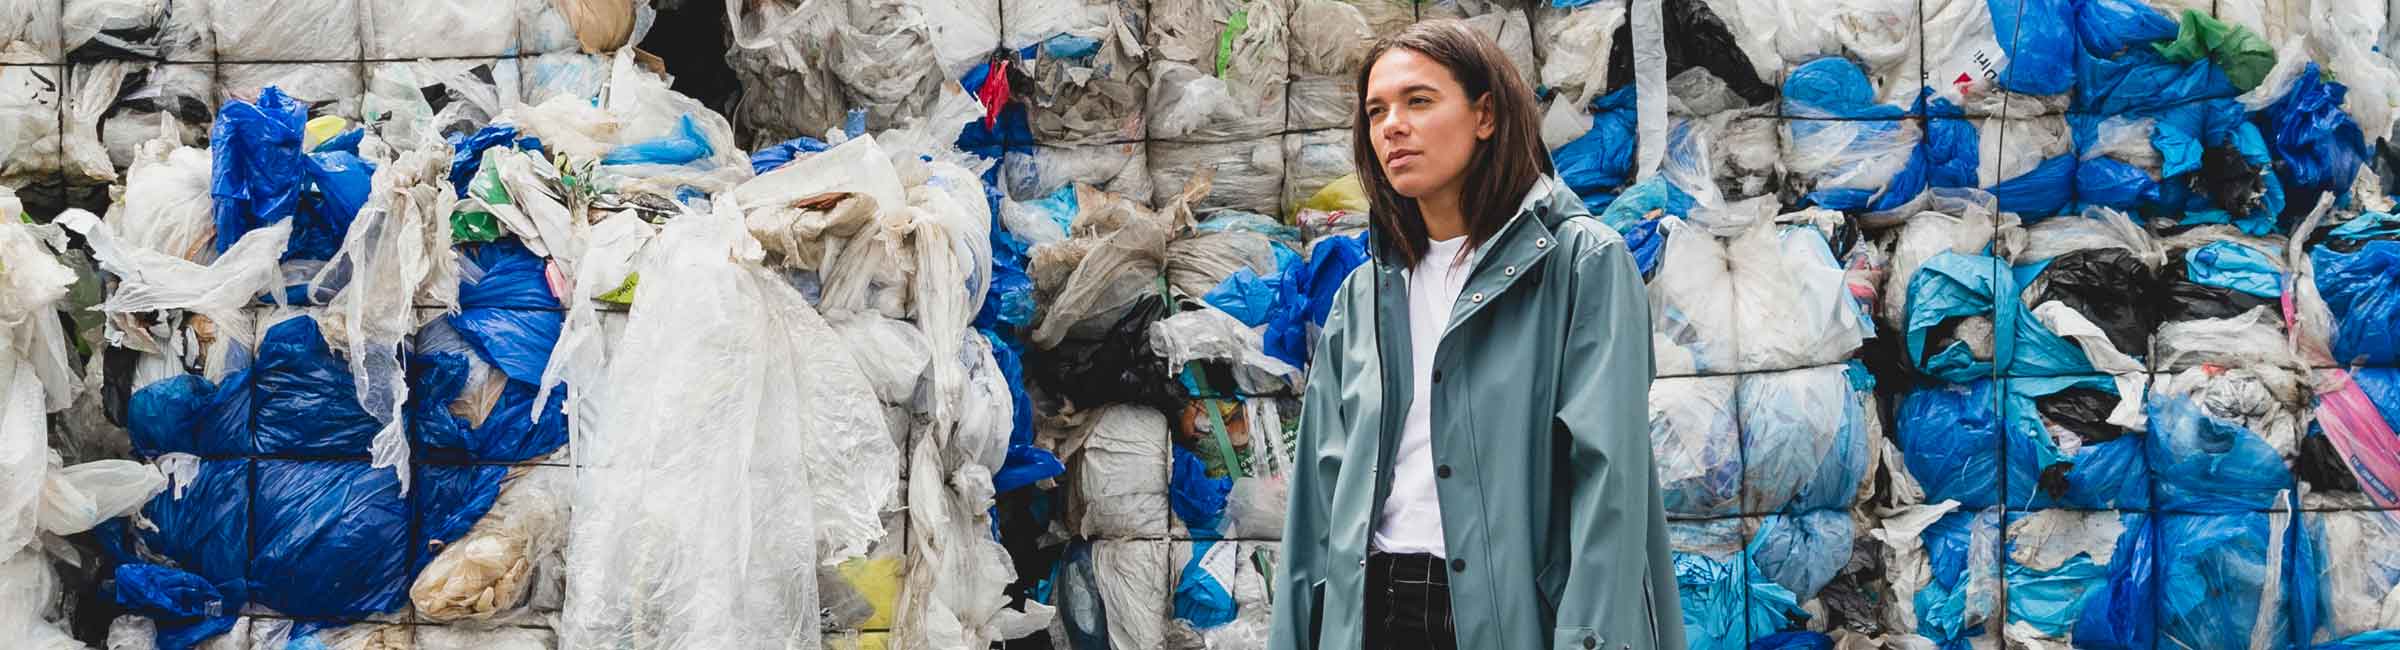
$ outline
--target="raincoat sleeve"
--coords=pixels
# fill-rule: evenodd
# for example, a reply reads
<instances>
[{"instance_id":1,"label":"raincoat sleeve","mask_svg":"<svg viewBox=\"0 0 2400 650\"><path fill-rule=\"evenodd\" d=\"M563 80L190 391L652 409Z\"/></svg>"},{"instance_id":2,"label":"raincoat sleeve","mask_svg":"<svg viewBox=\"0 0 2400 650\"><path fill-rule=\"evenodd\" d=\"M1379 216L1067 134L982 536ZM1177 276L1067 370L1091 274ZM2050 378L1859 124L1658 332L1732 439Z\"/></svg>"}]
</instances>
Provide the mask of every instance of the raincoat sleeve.
<instances>
[{"instance_id":1,"label":"raincoat sleeve","mask_svg":"<svg viewBox=\"0 0 2400 650\"><path fill-rule=\"evenodd\" d=\"M1346 387L1342 363L1353 290L1345 284L1329 314L1314 348L1302 404L1292 473L1288 478L1289 494L1286 527L1273 588L1275 597L1270 650L1310 650L1316 647L1323 593L1326 541L1333 488L1341 470L1341 440L1347 430L1339 399Z\"/></svg>"},{"instance_id":2,"label":"raincoat sleeve","mask_svg":"<svg viewBox=\"0 0 2400 650\"><path fill-rule=\"evenodd\" d=\"M1554 649L1682 650L1685 645L1675 580L1668 552L1665 516L1648 437L1647 393L1654 371L1647 293L1623 240L1598 234L1598 243L1578 253L1572 286L1574 292L1562 357L1557 429L1569 454L1559 489L1568 496L1567 549L1553 640Z\"/></svg>"}]
</instances>

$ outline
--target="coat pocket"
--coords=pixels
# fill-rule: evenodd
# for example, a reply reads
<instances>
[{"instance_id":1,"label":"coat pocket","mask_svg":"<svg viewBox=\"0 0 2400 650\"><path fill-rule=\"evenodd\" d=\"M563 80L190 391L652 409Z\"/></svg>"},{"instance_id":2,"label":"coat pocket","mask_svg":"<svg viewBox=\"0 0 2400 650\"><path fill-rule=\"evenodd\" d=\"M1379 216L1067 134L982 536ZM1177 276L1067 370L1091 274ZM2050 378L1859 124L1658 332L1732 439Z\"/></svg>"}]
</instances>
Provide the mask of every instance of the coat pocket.
<instances>
[{"instance_id":1,"label":"coat pocket","mask_svg":"<svg viewBox=\"0 0 2400 650\"><path fill-rule=\"evenodd\" d=\"M1605 644L1605 640L1600 637L1594 628L1587 626L1562 626L1554 629L1552 650L1596 650Z\"/></svg>"}]
</instances>

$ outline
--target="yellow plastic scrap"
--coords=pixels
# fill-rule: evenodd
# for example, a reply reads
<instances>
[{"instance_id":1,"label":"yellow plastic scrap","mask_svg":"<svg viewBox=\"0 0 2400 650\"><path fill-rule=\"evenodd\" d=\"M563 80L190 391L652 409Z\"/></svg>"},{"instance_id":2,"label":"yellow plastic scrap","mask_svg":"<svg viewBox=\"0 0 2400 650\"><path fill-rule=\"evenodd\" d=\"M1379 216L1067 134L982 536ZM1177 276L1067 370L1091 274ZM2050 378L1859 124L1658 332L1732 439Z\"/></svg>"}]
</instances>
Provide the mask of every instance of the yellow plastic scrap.
<instances>
[{"instance_id":1,"label":"yellow plastic scrap","mask_svg":"<svg viewBox=\"0 0 2400 650\"><path fill-rule=\"evenodd\" d=\"M1293 212L1294 219L1300 210L1314 210L1326 212L1343 212L1364 213L1369 211L1370 207L1358 175L1353 173L1336 179L1305 200Z\"/></svg>"},{"instance_id":2,"label":"yellow plastic scrap","mask_svg":"<svg viewBox=\"0 0 2400 650\"><path fill-rule=\"evenodd\" d=\"M313 150L322 143L348 130L349 124L345 118L330 115L311 119L305 124L303 151Z\"/></svg>"},{"instance_id":3,"label":"yellow plastic scrap","mask_svg":"<svg viewBox=\"0 0 2400 650\"><path fill-rule=\"evenodd\" d=\"M874 606L874 614L859 626L866 630L888 630L891 626L902 582L902 565L900 557L868 557L845 561L838 567L843 578ZM862 644L862 648L881 647L882 639L877 639L875 645Z\"/></svg>"}]
</instances>

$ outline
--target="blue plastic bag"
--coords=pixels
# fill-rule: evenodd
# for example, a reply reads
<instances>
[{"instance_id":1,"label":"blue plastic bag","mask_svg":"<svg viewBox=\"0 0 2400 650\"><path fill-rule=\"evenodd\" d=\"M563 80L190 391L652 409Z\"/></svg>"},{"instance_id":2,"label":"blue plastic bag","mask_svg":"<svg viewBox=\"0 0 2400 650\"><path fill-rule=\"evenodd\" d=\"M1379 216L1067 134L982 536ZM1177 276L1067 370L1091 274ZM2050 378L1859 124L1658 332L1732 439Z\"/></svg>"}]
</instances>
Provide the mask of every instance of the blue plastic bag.
<instances>
[{"instance_id":1,"label":"blue plastic bag","mask_svg":"<svg viewBox=\"0 0 2400 650\"><path fill-rule=\"evenodd\" d=\"M2344 85L2322 79L2316 63L2308 63L2288 93L2264 111L2263 119L2273 157L2288 171L2286 193L2312 197L2317 193L2329 191L2347 197L2354 175L2368 157L2368 145L2358 124L2341 109L2347 90Z\"/></svg>"},{"instance_id":2,"label":"blue plastic bag","mask_svg":"<svg viewBox=\"0 0 2400 650\"><path fill-rule=\"evenodd\" d=\"M2152 650L2156 632L2156 542L2155 517L2128 513L2123 515L2126 532L2119 537L2108 564L2108 574L2104 587L2084 601L2075 621L2072 634L2077 646L2094 650Z\"/></svg>"},{"instance_id":3,"label":"blue plastic bag","mask_svg":"<svg viewBox=\"0 0 2400 650\"><path fill-rule=\"evenodd\" d=\"M161 650L186 650L232 629L238 623L242 602L237 599L229 599L203 577L180 570L148 563L120 564L113 572L115 602L130 613L152 619L156 626L154 645Z\"/></svg>"},{"instance_id":4,"label":"blue plastic bag","mask_svg":"<svg viewBox=\"0 0 2400 650\"><path fill-rule=\"evenodd\" d=\"M1368 233L1362 232L1353 236L1327 238L1314 245L1307 263L1305 290L1308 304L1307 314L1309 322L1321 326L1328 317L1341 285L1357 267L1366 263L1369 259L1366 248Z\"/></svg>"},{"instance_id":5,"label":"blue plastic bag","mask_svg":"<svg viewBox=\"0 0 2400 650\"><path fill-rule=\"evenodd\" d=\"M489 149L500 147L512 147L537 151L543 148L538 138L522 137L515 125L503 124L493 124L485 126L472 135L452 133L446 138L453 149L452 164L448 178L453 185L457 198L463 199L467 197L471 181L480 169L484 152Z\"/></svg>"},{"instance_id":6,"label":"blue plastic bag","mask_svg":"<svg viewBox=\"0 0 2400 650\"><path fill-rule=\"evenodd\" d=\"M244 459L202 460L193 482L154 497L143 509L143 517L155 527L135 530L143 546L211 582L232 598L242 598L248 593L246 548L251 535L251 461Z\"/></svg>"},{"instance_id":7,"label":"blue plastic bag","mask_svg":"<svg viewBox=\"0 0 2400 650\"><path fill-rule=\"evenodd\" d=\"M1213 478L1209 476L1206 463L1196 455L1180 446L1174 446L1173 451L1173 463L1169 489L1169 498L1171 509L1176 517L1192 530L1195 538L1213 538L1224 513L1232 485L1231 478Z\"/></svg>"},{"instance_id":8,"label":"blue plastic bag","mask_svg":"<svg viewBox=\"0 0 2400 650\"><path fill-rule=\"evenodd\" d=\"M135 451L146 457L178 452L210 457L251 455L254 451L250 430L251 406L250 371L246 368L228 373L222 388L197 375L177 375L143 387L133 393L128 402L127 428Z\"/></svg>"},{"instance_id":9,"label":"blue plastic bag","mask_svg":"<svg viewBox=\"0 0 2400 650\"><path fill-rule=\"evenodd\" d=\"M410 366L411 395L408 407L411 429L431 459L495 462L519 462L542 458L566 444L569 433L564 410L566 387L552 390L538 423L532 419L543 371L564 325L562 312L475 308L463 310L443 320L448 332L436 332L432 326L419 335L419 353L412 355ZM470 352L507 378L499 397L478 427L450 413L449 405L468 389L469 360L461 352ZM457 343L436 342L441 336L455 334Z\"/></svg>"},{"instance_id":10,"label":"blue plastic bag","mask_svg":"<svg viewBox=\"0 0 2400 650\"><path fill-rule=\"evenodd\" d=\"M2160 647L2211 648L2248 648L2254 635L2280 640L2286 638L2286 600L2267 589L2271 581L2282 585L2285 558L2269 555L2269 548L2289 544L2278 540L2289 534L2273 520L2279 515L2247 511L2234 515L2161 515L2158 595ZM2271 612L2266 630L2254 629L2263 606Z\"/></svg>"},{"instance_id":11,"label":"blue plastic bag","mask_svg":"<svg viewBox=\"0 0 2400 650\"><path fill-rule=\"evenodd\" d=\"M1781 632L1754 640L1747 646L1751 650L1830 650L1834 647L1832 639L1824 633L1804 630Z\"/></svg>"},{"instance_id":12,"label":"blue plastic bag","mask_svg":"<svg viewBox=\"0 0 2400 650\"><path fill-rule=\"evenodd\" d=\"M2330 346L2336 363L2400 364L2400 241L2378 240L2367 242L2354 252L2344 253L2322 246L2314 247L2309 254L2316 284L2333 319Z\"/></svg>"},{"instance_id":13,"label":"blue plastic bag","mask_svg":"<svg viewBox=\"0 0 2400 650\"><path fill-rule=\"evenodd\" d=\"M301 315L268 328L251 369L253 414L252 425L258 451L263 454L320 457L367 457L373 438L384 425L357 403L355 380L348 362L330 351L313 317Z\"/></svg>"},{"instance_id":14,"label":"blue plastic bag","mask_svg":"<svg viewBox=\"0 0 2400 650\"><path fill-rule=\"evenodd\" d=\"M1978 621L1970 621L1968 601L1971 581L1976 580L1976 572L1993 571L1990 566L1975 566L1971 559L1975 552L1975 529L1995 526L1997 522L1993 514L1968 511L1954 511L1938 519L1923 532L1923 537L1932 578L1914 597L1918 628L1915 633L1928 638L1945 648L1965 648L1967 640L1984 634L1984 626Z\"/></svg>"},{"instance_id":15,"label":"blue plastic bag","mask_svg":"<svg viewBox=\"0 0 2400 650\"><path fill-rule=\"evenodd\" d=\"M1247 326L1255 327L1264 324L1275 303L1276 290L1249 268L1241 268L1204 296L1204 302L1227 313Z\"/></svg>"},{"instance_id":16,"label":"blue plastic bag","mask_svg":"<svg viewBox=\"0 0 2400 650\"><path fill-rule=\"evenodd\" d=\"M417 466L408 500L414 516L413 529L417 538L410 544L411 556L408 572L411 578L438 555L438 550L463 537L487 514L495 502L510 467L502 465L450 465L426 464Z\"/></svg>"},{"instance_id":17,"label":"blue plastic bag","mask_svg":"<svg viewBox=\"0 0 2400 650\"><path fill-rule=\"evenodd\" d=\"M805 154L820 153L830 148L825 142L812 137L802 136L763 148L751 154L750 159L754 174L763 175L786 165Z\"/></svg>"},{"instance_id":18,"label":"blue plastic bag","mask_svg":"<svg viewBox=\"0 0 2400 650\"><path fill-rule=\"evenodd\" d=\"M2036 95L2064 94L2074 87L2076 76L2076 58L2081 53L2072 17L2074 9L2068 0L1988 0L1987 4L1995 30L1995 39L2006 53L2006 68L2000 75L2001 86L2008 91Z\"/></svg>"},{"instance_id":19,"label":"blue plastic bag","mask_svg":"<svg viewBox=\"0 0 2400 650\"><path fill-rule=\"evenodd\" d=\"M2179 23L2138 0L2082 0L2074 3L2076 31L2085 52L2100 58L2112 58L2138 46L2145 50L2151 42L2171 40L2177 36Z\"/></svg>"},{"instance_id":20,"label":"blue plastic bag","mask_svg":"<svg viewBox=\"0 0 2400 650\"><path fill-rule=\"evenodd\" d=\"M2071 388L2094 390L2113 395L2118 392L2112 379L2106 376L2009 378L2007 382L2008 503L2012 507L2042 509L2061 507L2092 510L2147 509L2151 502L2142 437L2130 434L2105 442L2087 442L2072 457L2064 455L2044 421L2037 400ZM2050 494L2043 480L2052 467L2066 463L2063 494Z\"/></svg>"},{"instance_id":21,"label":"blue plastic bag","mask_svg":"<svg viewBox=\"0 0 2400 650\"><path fill-rule=\"evenodd\" d=\"M1220 544L1233 544L1229 542L1203 540L1193 542L1191 558L1181 571L1181 577L1175 591L1173 605L1173 617L1192 623L1193 628L1205 630L1223 626L1235 620L1239 612L1238 604L1225 581L1231 576L1219 577L1206 570L1203 560Z\"/></svg>"},{"instance_id":22,"label":"blue plastic bag","mask_svg":"<svg viewBox=\"0 0 2400 650\"><path fill-rule=\"evenodd\" d=\"M462 263L474 265L476 273L463 273L458 304L463 308L496 308L550 310L562 310L563 306L550 289L547 273L547 261L534 254L512 237L492 242L458 247L463 255Z\"/></svg>"},{"instance_id":23,"label":"blue plastic bag","mask_svg":"<svg viewBox=\"0 0 2400 650\"><path fill-rule=\"evenodd\" d=\"M256 500L252 512L255 536L248 576L256 586L256 602L296 617L362 617L396 610L407 603L409 522L407 500L401 496L396 474L361 461L291 461L261 460L256 467Z\"/></svg>"},{"instance_id":24,"label":"blue plastic bag","mask_svg":"<svg viewBox=\"0 0 2400 650\"><path fill-rule=\"evenodd\" d=\"M2155 395L2149 400L2150 438L2147 449L2156 506L2176 512L2199 513L2248 512L2275 506L2278 493L2294 488L2293 477L2280 455L2259 435L2239 425L2207 415L2187 396ZM2180 543L2176 537L2168 536L2169 543Z\"/></svg>"},{"instance_id":25,"label":"blue plastic bag","mask_svg":"<svg viewBox=\"0 0 2400 650\"><path fill-rule=\"evenodd\" d=\"M1646 281L1654 276L1665 244L1666 236L1660 230L1661 220L1643 220L1618 230L1633 254L1638 270Z\"/></svg>"},{"instance_id":26,"label":"blue plastic bag","mask_svg":"<svg viewBox=\"0 0 2400 650\"><path fill-rule=\"evenodd\" d=\"M1744 552L1757 571L1758 577L1776 584L1793 593L1802 601L1814 599L1848 563L1856 530L1847 510L1817 510L1804 513L1768 515L1760 521L1758 530Z\"/></svg>"},{"instance_id":27,"label":"blue plastic bag","mask_svg":"<svg viewBox=\"0 0 2400 650\"><path fill-rule=\"evenodd\" d=\"M1596 214L1604 210L1608 202L1591 205L1598 197L1611 196L1630 179L1638 141L1635 126L1635 88L1629 85L1593 101L1592 128L1582 136L1555 149L1551 154L1559 178L1587 202Z\"/></svg>"},{"instance_id":28,"label":"blue plastic bag","mask_svg":"<svg viewBox=\"0 0 2400 650\"><path fill-rule=\"evenodd\" d=\"M1700 554L1676 552L1673 556L1678 593L1688 645L1694 650L1737 650L1745 646L1749 631L1744 624L1747 619L1745 590L1737 567Z\"/></svg>"},{"instance_id":29,"label":"blue plastic bag","mask_svg":"<svg viewBox=\"0 0 2400 650\"><path fill-rule=\"evenodd\" d=\"M1898 443L1908 470L1925 488L1929 501L1955 500L1969 508L1984 508L1998 504L2001 471L2000 440L2002 423L1991 380L1978 380L1967 384L1921 388L1905 396L1895 415Z\"/></svg>"},{"instance_id":30,"label":"blue plastic bag","mask_svg":"<svg viewBox=\"0 0 2400 650\"><path fill-rule=\"evenodd\" d=\"M2217 98L2233 98L2241 94L2220 68L2204 59L2181 64L2167 60L2152 47L2134 47L2115 57L2100 57L2087 52L2082 56L2074 77L2075 87L2069 110L2081 113L2108 115L2126 114Z\"/></svg>"},{"instance_id":31,"label":"blue plastic bag","mask_svg":"<svg viewBox=\"0 0 2400 650\"><path fill-rule=\"evenodd\" d=\"M305 155L308 184L308 192L303 194L302 207L294 217L294 228L284 259L328 260L335 256L346 237L350 225L364 206L370 192L374 166L351 151L322 151Z\"/></svg>"},{"instance_id":32,"label":"blue plastic bag","mask_svg":"<svg viewBox=\"0 0 2400 650\"><path fill-rule=\"evenodd\" d=\"M2255 249L2229 241L2218 241L2186 251L2187 275L2196 284L2233 290L2263 298L2278 299L2282 297L2282 274L2268 257Z\"/></svg>"},{"instance_id":33,"label":"blue plastic bag","mask_svg":"<svg viewBox=\"0 0 2400 650\"><path fill-rule=\"evenodd\" d=\"M1927 260L1907 283L1906 343L1910 361L1924 373L1954 383L1990 376L1995 366L2005 373L2027 376L2057 376L2095 373L2089 359L2079 347L2054 333L2030 315L2020 299L2017 278L1995 258L1944 251ZM1976 359L1965 341L1952 341L1938 350L1928 350L1931 332L1948 320L1981 315L1993 320L1993 362ZM1994 301L1995 295L2008 298Z\"/></svg>"},{"instance_id":34,"label":"blue plastic bag","mask_svg":"<svg viewBox=\"0 0 2400 650\"><path fill-rule=\"evenodd\" d=\"M2079 165L2074 154L2062 154L2045 160L2031 170L1993 185L1988 190L1998 201L1998 210L2020 214L2026 224L2037 223L2043 219L2067 211L2074 201L2073 193Z\"/></svg>"},{"instance_id":35,"label":"blue plastic bag","mask_svg":"<svg viewBox=\"0 0 2400 650\"><path fill-rule=\"evenodd\" d=\"M687 113L679 117L677 129L672 133L615 148L605 154L602 161L603 165L683 165L706 160L716 154L715 148L692 114Z\"/></svg>"},{"instance_id":36,"label":"blue plastic bag","mask_svg":"<svg viewBox=\"0 0 2400 650\"><path fill-rule=\"evenodd\" d=\"M212 177L211 192L215 202L216 249L224 252L249 231L293 216L298 211L303 181L307 179L301 150L308 108L272 85L260 92L256 103L233 100L220 107L211 132Z\"/></svg>"}]
</instances>

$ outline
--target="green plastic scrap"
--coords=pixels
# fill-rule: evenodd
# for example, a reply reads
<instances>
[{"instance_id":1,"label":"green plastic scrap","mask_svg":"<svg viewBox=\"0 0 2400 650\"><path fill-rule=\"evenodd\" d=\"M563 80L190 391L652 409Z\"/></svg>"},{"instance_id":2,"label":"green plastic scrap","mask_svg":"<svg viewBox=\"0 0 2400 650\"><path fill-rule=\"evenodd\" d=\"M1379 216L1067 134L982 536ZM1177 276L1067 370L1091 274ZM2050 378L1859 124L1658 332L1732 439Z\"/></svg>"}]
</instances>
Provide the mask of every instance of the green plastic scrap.
<instances>
[{"instance_id":1,"label":"green plastic scrap","mask_svg":"<svg viewBox=\"0 0 2400 650\"><path fill-rule=\"evenodd\" d=\"M635 292L640 279L638 271L629 274L626 278L617 288L596 297L602 301L630 306L633 302Z\"/></svg>"},{"instance_id":2,"label":"green plastic scrap","mask_svg":"<svg viewBox=\"0 0 2400 650\"><path fill-rule=\"evenodd\" d=\"M470 209L455 210L451 217L452 240L457 243L486 243L498 240L504 233L496 217L487 211Z\"/></svg>"},{"instance_id":3,"label":"green plastic scrap","mask_svg":"<svg viewBox=\"0 0 2400 650\"><path fill-rule=\"evenodd\" d=\"M2165 43L2154 43L2153 47L2168 60L2178 63L2187 63L2206 58L2221 68L2235 87L2246 92L2259 85L2275 65L2276 55L2272 46L2262 37L2245 27L2228 24L2198 11L2187 9L2183 12L2179 33L2175 39Z\"/></svg>"},{"instance_id":4,"label":"green plastic scrap","mask_svg":"<svg viewBox=\"0 0 2400 650\"><path fill-rule=\"evenodd\" d=\"M1247 9L1234 12L1229 18L1226 26L1220 34L1215 65L1215 75L1222 78L1233 58L1233 43L1242 34L1247 31L1248 25Z\"/></svg>"}]
</instances>

